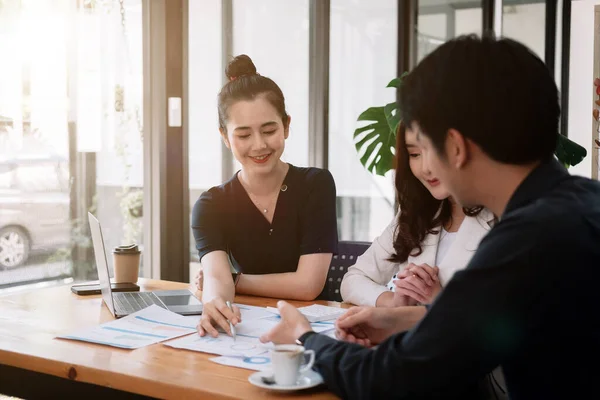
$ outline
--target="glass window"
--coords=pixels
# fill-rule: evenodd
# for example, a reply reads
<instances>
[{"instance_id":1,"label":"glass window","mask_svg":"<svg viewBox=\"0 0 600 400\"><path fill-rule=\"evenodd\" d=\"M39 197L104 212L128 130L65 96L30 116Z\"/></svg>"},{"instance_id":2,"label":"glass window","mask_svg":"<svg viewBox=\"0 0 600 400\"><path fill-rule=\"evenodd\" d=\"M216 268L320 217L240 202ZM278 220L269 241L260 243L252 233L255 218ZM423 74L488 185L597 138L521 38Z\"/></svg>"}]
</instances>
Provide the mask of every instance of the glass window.
<instances>
[{"instance_id":1,"label":"glass window","mask_svg":"<svg viewBox=\"0 0 600 400\"><path fill-rule=\"evenodd\" d=\"M526 45L543 60L545 59L545 11L546 13L545 1L541 0L531 0L527 1L520 1L519 4L505 4L503 8L502 35L516 40Z\"/></svg>"},{"instance_id":2,"label":"glass window","mask_svg":"<svg viewBox=\"0 0 600 400\"><path fill-rule=\"evenodd\" d=\"M222 86L224 73L224 67L221 60L222 56L222 43L221 0L189 1L188 22L189 31L188 42L188 112L189 118L188 123L190 219L193 206L202 193L210 188L223 182L222 172L223 154L218 124L217 101L217 96ZM192 233L188 226L190 237L190 278L195 275L199 266L198 261L198 255Z\"/></svg>"},{"instance_id":3,"label":"glass window","mask_svg":"<svg viewBox=\"0 0 600 400\"><path fill-rule=\"evenodd\" d=\"M96 214L102 223L107 249L125 242L136 242L142 246L142 119L142 23L141 0L93 2L75 2L68 0L41 0L33 2L5 0L0 3L0 52L3 56L0 65L0 288L36 282L60 279L92 280L97 277L86 214L88 210Z\"/></svg>"},{"instance_id":4,"label":"glass window","mask_svg":"<svg viewBox=\"0 0 600 400\"><path fill-rule=\"evenodd\" d=\"M481 1L476 1L467 3L463 1L451 0L440 1L438 0L421 0L419 3L417 27L417 40L418 44L417 51L417 61L421 60L428 54L440 45L450 39L460 35L473 33L481 35L482 31L482 14Z\"/></svg>"},{"instance_id":5,"label":"glass window","mask_svg":"<svg viewBox=\"0 0 600 400\"><path fill-rule=\"evenodd\" d=\"M385 177L373 175L364 168L354 145L353 132L361 125L357 121L358 116L369 107L382 106L395 100L396 91L385 87L397 74L397 0L361 0L355 1L331 0L330 49L329 158L329 168L335 179L337 190L338 227L340 240L359 240L370 241L380 234L393 218L394 193L391 170Z\"/></svg>"},{"instance_id":6,"label":"glass window","mask_svg":"<svg viewBox=\"0 0 600 400\"><path fill-rule=\"evenodd\" d=\"M284 1L278 0L233 0L233 55L246 54L251 57L259 73L272 79L280 86L285 97L287 110L291 117L290 135L286 142L286 148L283 156L284 160L298 166L306 166L308 162L308 111L309 19L309 0Z\"/></svg>"},{"instance_id":7,"label":"glass window","mask_svg":"<svg viewBox=\"0 0 600 400\"><path fill-rule=\"evenodd\" d=\"M283 156L284 160L298 166L306 166L308 162L308 18L309 0L286 2L277 0L234 0L231 26L233 50L229 57L244 53L251 57L259 73L272 79L280 86L286 99L286 107L292 118L290 133ZM227 160L223 152L218 127L217 96L223 84L224 68L222 61L223 44L222 37L222 13L220 0L189 2L188 74L189 78L189 166L190 210L202 192L231 178L222 176L222 166ZM190 277L194 277L199 266L197 253L193 236L190 236ZM240 169L236 162L234 170Z\"/></svg>"}]
</instances>

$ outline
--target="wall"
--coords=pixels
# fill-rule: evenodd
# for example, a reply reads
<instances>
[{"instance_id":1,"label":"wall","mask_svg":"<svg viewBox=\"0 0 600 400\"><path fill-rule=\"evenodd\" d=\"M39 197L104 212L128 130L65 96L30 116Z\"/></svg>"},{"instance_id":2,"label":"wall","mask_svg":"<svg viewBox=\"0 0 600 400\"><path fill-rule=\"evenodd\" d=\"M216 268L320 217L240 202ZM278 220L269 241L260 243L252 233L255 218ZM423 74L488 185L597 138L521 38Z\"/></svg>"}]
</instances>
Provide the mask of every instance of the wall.
<instances>
[{"instance_id":1,"label":"wall","mask_svg":"<svg viewBox=\"0 0 600 400\"><path fill-rule=\"evenodd\" d=\"M569 138L585 147L588 151L588 156L578 165L570 169L572 174L590 177L592 170L591 144L592 140L592 123L593 81L593 67L594 5L600 5L600 0L577 0L572 2L571 29L570 77L569 82Z\"/></svg>"}]
</instances>

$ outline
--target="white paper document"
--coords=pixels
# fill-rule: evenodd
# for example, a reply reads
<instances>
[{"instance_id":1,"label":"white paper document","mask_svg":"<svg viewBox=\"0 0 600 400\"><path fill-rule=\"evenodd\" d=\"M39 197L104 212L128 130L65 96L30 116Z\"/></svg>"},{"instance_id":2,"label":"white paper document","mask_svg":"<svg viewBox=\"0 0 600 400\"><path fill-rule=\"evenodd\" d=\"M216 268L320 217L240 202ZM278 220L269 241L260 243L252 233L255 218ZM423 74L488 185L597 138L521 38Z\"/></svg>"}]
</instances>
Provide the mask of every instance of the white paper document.
<instances>
[{"instance_id":1,"label":"white paper document","mask_svg":"<svg viewBox=\"0 0 600 400\"><path fill-rule=\"evenodd\" d=\"M269 351L273 344L262 344L259 340L260 335L276 325L278 321L267 321L259 319L257 320L245 320L236 326L236 340L234 341L232 337L224 333L219 334L217 338L208 335L201 337L196 334L190 335L164 344L171 347L220 355L223 357L212 358L211 360L221 364L256 370L262 370L270 368L271 363Z\"/></svg>"},{"instance_id":2,"label":"white paper document","mask_svg":"<svg viewBox=\"0 0 600 400\"><path fill-rule=\"evenodd\" d=\"M334 321L342 315L346 313L348 310L343 308L320 305L321 304L311 304L313 305L302 307L296 309L301 313L311 322L317 322ZM279 310L274 307L267 307L266 309L275 314L279 315Z\"/></svg>"},{"instance_id":3,"label":"white paper document","mask_svg":"<svg viewBox=\"0 0 600 400\"><path fill-rule=\"evenodd\" d=\"M311 322L310 324L313 331L320 333L327 331L334 330L335 326L335 321L322 321L320 322ZM262 318L263 321L273 322L277 323L281 321L281 317L278 315L272 315L269 317Z\"/></svg>"},{"instance_id":4,"label":"white paper document","mask_svg":"<svg viewBox=\"0 0 600 400\"><path fill-rule=\"evenodd\" d=\"M241 304L234 304L239 307L243 321L259 319L275 315L265 307L260 307Z\"/></svg>"},{"instance_id":5,"label":"white paper document","mask_svg":"<svg viewBox=\"0 0 600 400\"><path fill-rule=\"evenodd\" d=\"M262 318L271 317L275 314L264 307L253 306L235 303L235 305L239 308L241 313L242 321L248 321ZM195 315L191 316L186 316L185 318L193 322L188 322L197 325L201 317L200 315Z\"/></svg>"},{"instance_id":6,"label":"white paper document","mask_svg":"<svg viewBox=\"0 0 600 400\"><path fill-rule=\"evenodd\" d=\"M267 351L264 355L259 355L251 357L237 356L221 356L209 359L212 361L219 364L224 365L247 369L261 371L270 370L272 369L270 355Z\"/></svg>"},{"instance_id":7,"label":"white paper document","mask_svg":"<svg viewBox=\"0 0 600 400\"><path fill-rule=\"evenodd\" d=\"M271 363L269 351L273 343L261 344L259 337L270 330L280 322L280 317L272 314L268 317L251 320L242 318L242 322L236 325L236 340L224 333L220 333L216 339L208 335L201 337L196 334L190 335L164 344L171 347L220 355L222 356L210 360L221 364L256 370L262 370L269 369ZM333 322L328 323L311 323L312 329L316 332L323 332L332 331L334 327Z\"/></svg>"},{"instance_id":8,"label":"white paper document","mask_svg":"<svg viewBox=\"0 0 600 400\"><path fill-rule=\"evenodd\" d=\"M57 337L57 338L84 341L127 349L134 349L196 332L196 326L184 317L155 305L153 305L126 317L67 335Z\"/></svg>"},{"instance_id":9,"label":"white paper document","mask_svg":"<svg viewBox=\"0 0 600 400\"><path fill-rule=\"evenodd\" d=\"M196 334L192 335L165 343L165 345L172 347L214 354L236 356L250 356L267 352L269 346L261 343L258 338L277 324L277 321L272 321L261 319L256 320L244 321L236 325L236 340L224 333L220 333L218 337L214 338L209 335L202 337Z\"/></svg>"},{"instance_id":10,"label":"white paper document","mask_svg":"<svg viewBox=\"0 0 600 400\"><path fill-rule=\"evenodd\" d=\"M272 346L272 344L267 345L261 345L264 347L257 347L255 351L251 350L241 355L224 355L219 357L211 358L210 360L216 363L224 365L260 371L268 370L272 370L271 360L269 350ZM311 326L314 331L331 337L337 340L335 333L333 322L324 322L320 323L311 323ZM280 320L279 316L267 318L275 323ZM235 341L241 345L239 335ZM252 339L249 338L249 341L252 345Z\"/></svg>"}]
</instances>

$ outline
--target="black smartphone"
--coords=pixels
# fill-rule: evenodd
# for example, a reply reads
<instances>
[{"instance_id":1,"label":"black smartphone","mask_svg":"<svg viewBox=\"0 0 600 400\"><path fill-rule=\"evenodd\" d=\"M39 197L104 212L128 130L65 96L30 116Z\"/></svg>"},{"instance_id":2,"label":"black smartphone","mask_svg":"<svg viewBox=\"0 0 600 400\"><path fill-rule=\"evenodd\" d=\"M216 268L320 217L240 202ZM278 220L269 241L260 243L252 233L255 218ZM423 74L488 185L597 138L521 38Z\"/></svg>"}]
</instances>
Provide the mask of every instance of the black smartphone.
<instances>
[{"instance_id":1,"label":"black smartphone","mask_svg":"<svg viewBox=\"0 0 600 400\"><path fill-rule=\"evenodd\" d=\"M100 285L96 283L85 283L83 284L78 284L71 286L71 291L76 294L81 296L90 295L94 295L101 294ZM140 290L139 286L133 283L111 283L111 288L113 292L119 292L138 291Z\"/></svg>"}]
</instances>

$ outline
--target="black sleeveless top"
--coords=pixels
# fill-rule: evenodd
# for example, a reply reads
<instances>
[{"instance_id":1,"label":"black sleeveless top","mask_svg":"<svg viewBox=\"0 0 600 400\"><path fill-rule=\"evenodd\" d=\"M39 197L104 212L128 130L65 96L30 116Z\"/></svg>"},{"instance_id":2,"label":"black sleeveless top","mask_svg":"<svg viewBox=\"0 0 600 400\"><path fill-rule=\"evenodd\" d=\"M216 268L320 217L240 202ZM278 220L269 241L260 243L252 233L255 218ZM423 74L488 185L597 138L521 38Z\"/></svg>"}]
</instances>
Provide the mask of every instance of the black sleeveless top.
<instances>
[{"instance_id":1,"label":"black sleeveless top","mask_svg":"<svg viewBox=\"0 0 600 400\"><path fill-rule=\"evenodd\" d=\"M226 183L212 188L202 194L195 204L192 215L192 228L200 258L213 251L220 250L226 251L235 269L239 272L250 274L258 274L296 272L300 255L318 253L336 253L338 242L336 208L336 192L334 180L329 171L316 168L301 168L290 165L277 201L273 220L271 225L253 203L236 175Z\"/></svg>"}]
</instances>

